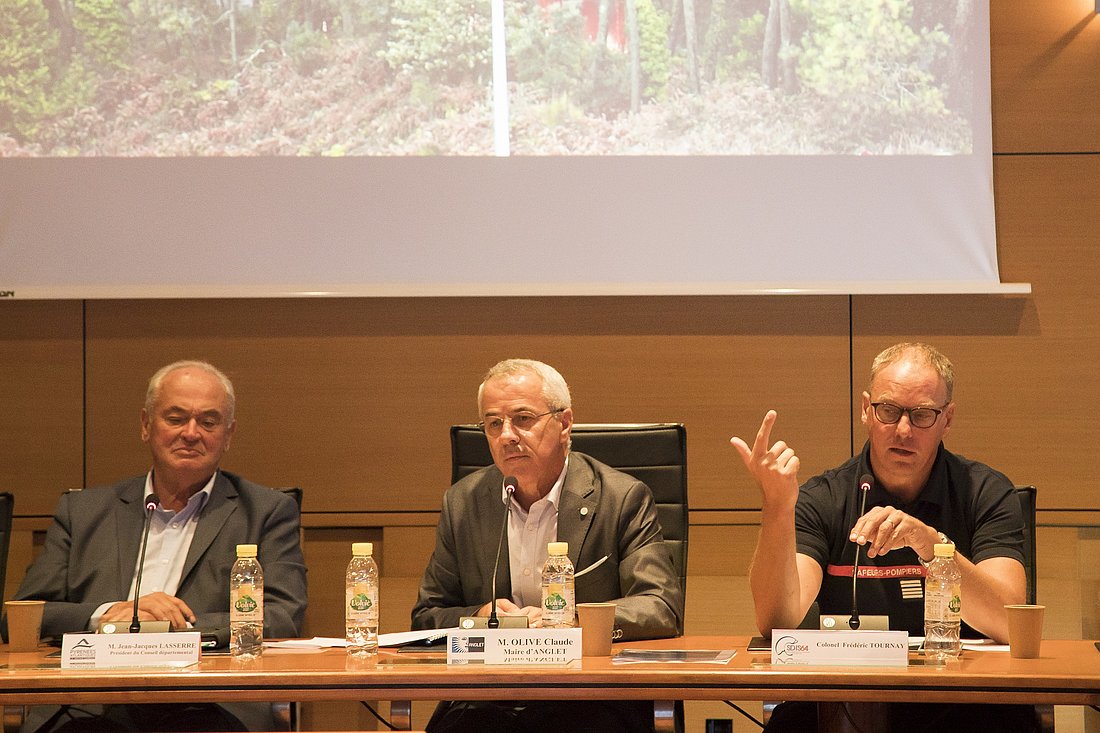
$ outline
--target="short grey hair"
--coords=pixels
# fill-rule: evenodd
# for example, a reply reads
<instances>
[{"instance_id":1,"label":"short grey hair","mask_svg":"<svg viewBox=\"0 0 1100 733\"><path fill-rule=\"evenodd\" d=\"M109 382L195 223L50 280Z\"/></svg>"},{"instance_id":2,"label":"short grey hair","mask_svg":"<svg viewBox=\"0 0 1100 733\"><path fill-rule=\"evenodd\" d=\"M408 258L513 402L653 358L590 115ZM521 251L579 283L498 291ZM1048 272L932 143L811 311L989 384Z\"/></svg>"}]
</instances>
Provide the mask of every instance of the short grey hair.
<instances>
[{"instance_id":1,"label":"short grey hair","mask_svg":"<svg viewBox=\"0 0 1100 733\"><path fill-rule=\"evenodd\" d=\"M955 374L952 362L932 345L916 342L903 342L889 347L878 354L873 361L871 369L870 384L882 370L891 365L910 358L916 363L932 367L938 374L946 386L946 397L948 402L952 401Z\"/></svg>"},{"instance_id":2,"label":"short grey hair","mask_svg":"<svg viewBox=\"0 0 1100 733\"><path fill-rule=\"evenodd\" d=\"M480 413L485 384L495 379L522 373L533 373L541 378L542 386L542 396L551 410L559 411L571 408L571 396L566 381L558 371L545 363L534 360L513 358L500 361L486 373L478 390L478 409Z\"/></svg>"},{"instance_id":3,"label":"short grey hair","mask_svg":"<svg viewBox=\"0 0 1100 733\"><path fill-rule=\"evenodd\" d=\"M167 365L159 369L150 379L148 383L145 401L145 409L148 414L152 413L160 394L164 379L172 372L183 369L197 369L212 375L219 380L226 394L227 422L232 422L235 416L235 393L233 385L229 378L220 370L208 362L197 360L180 360Z\"/></svg>"}]
</instances>

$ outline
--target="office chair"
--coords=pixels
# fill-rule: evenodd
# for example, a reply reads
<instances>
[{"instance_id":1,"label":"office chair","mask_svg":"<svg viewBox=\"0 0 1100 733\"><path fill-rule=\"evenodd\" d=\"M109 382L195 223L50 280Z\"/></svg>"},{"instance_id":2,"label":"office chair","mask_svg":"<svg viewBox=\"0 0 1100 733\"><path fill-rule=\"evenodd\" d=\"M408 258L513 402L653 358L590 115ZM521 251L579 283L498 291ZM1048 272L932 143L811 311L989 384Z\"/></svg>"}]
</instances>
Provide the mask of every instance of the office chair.
<instances>
[{"instance_id":1,"label":"office chair","mask_svg":"<svg viewBox=\"0 0 1100 733\"><path fill-rule=\"evenodd\" d=\"M1037 490L1035 486L1019 486L1014 490L1019 501L1024 522L1024 565L1027 587L1025 599L1026 604L1037 604L1037 582L1036 503ZM1036 705L1035 708L1040 721L1041 729L1044 733L1053 733L1055 729L1054 705Z\"/></svg>"},{"instance_id":2,"label":"office chair","mask_svg":"<svg viewBox=\"0 0 1100 733\"><path fill-rule=\"evenodd\" d=\"M632 424L573 424L571 435L572 439L571 449L584 453L645 483L652 491L665 543L686 600L688 527L686 432L684 425L676 423ZM472 472L493 463L486 438L479 425L456 425L451 427L452 463L452 484ZM684 728L683 702L654 701L655 720L679 732ZM683 634L682 621L676 633Z\"/></svg>"},{"instance_id":3,"label":"office chair","mask_svg":"<svg viewBox=\"0 0 1100 733\"><path fill-rule=\"evenodd\" d=\"M14 502L14 496L8 492L0 492L0 605L5 599L6 568L10 545Z\"/></svg>"},{"instance_id":4,"label":"office chair","mask_svg":"<svg viewBox=\"0 0 1100 733\"><path fill-rule=\"evenodd\" d=\"M1036 573L1036 497L1037 491L1035 486L1016 487L1015 492L1019 500L1024 523L1024 566L1027 583L1026 603L1033 604L1037 602Z\"/></svg>"}]
</instances>

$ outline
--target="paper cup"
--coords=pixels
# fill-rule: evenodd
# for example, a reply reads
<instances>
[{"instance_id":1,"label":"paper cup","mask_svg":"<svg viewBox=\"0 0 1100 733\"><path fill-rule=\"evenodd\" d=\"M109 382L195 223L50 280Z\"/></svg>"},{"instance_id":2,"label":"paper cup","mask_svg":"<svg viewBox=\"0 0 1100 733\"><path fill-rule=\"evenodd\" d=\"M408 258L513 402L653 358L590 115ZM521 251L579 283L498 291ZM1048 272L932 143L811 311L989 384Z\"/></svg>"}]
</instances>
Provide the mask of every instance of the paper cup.
<instances>
[{"instance_id":1,"label":"paper cup","mask_svg":"<svg viewBox=\"0 0 1100 733\"><path fill-rule=\"evenodd\" d=\"M582 656L609 656L610 654L616 607L616 603L578 603L576 607L579 625L582 629Z\"/></svg>"},{"instance_id":2,"label":"paper cup","mask_svg":"<svg viewBox=\"0 0 1100 733\"><path fill-rule=\"evenodd\" d=\"M1008 617L1010 653L1011 657L1028 659L1039 657L1040 653L1045 606L1039 605L1006 605L1005 609Z\"/></svg>"},{"instance_id":3,"label":"paper cup","mask_svg":"<svg viewBox=\"0 0 1100 733\"><path fill-rule=\"evenodd\" d=\"M9 643L9 652L29 652L37 650L41 634L41 627L45 602L38 600L12 600L4 603L7 620Z\"/></svg>"}]
</instances>

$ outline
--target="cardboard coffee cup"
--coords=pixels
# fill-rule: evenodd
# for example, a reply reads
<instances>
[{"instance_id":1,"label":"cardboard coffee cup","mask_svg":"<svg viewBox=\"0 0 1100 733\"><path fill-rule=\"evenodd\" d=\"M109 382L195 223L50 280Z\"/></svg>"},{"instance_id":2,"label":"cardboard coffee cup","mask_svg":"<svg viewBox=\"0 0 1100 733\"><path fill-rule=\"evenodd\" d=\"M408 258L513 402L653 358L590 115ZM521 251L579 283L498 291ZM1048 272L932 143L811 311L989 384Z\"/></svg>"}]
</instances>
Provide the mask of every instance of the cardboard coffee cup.
<instances>
[{"instance_id":1,"label":"cardboard coffee cup","mask_svg":"<svg viewBox=\"0 0 1100 733\"><path fill-rule=\"evenodd\" d=\"M1027 659L1039 657L1040 653L1045 606L1026 604L1022 605L1005 605L1008 618L1010 654L1012 658L1023 658Z\"/></svg>"},{"instance_id":2,"label":"cardboard coffee cup","mask_svg":"<svg viewBox=\"0 0 1100 733\"><path fill-rule=\"evenodd\" d=\"M616 606L616 603L578 603L576 607L579 625L582 630L582 656L610 656Z\"/></svg>"},{"instance_id":3,"label":"cardboard coffee cup","mask_svg":"<svg viewBox=\"0 0 1100 733\"><path fill-rule=\"evenodd\" d=\"M13 600L4 602L7 621L9 644L9 651L16 652L28 652L35 651L38 647L41 634L41 627L45 602L38 600Z\"/></svg>"}]
</instances>

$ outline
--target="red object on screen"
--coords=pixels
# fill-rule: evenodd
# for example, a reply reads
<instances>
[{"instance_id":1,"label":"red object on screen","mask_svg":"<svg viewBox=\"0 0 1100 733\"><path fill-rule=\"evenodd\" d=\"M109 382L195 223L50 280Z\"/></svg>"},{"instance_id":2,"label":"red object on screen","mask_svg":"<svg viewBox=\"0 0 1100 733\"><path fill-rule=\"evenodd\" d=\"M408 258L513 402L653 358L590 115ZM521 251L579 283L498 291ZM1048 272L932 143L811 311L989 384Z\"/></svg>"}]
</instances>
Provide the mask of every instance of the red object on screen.
<instances>
[{"instance_id":1,"label":"red object on screen","mask_svg":"<svg viewBox=\"0 0 1100 733\"><path fill-rule=\"evenodd\" d=\"M611 5L609 11L607 38L607 45L609 49L621 51L626 49L625 20L625 0L615 0ZM591 41L596 41L599 25L599 12L600 0L582 0L581 11L585 19L585 30L587 38ZM560 4L562 0L539 0L539 6L545 8L555 4Z\"/></svg>"}]
</instances>

